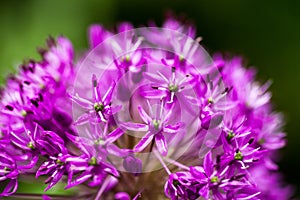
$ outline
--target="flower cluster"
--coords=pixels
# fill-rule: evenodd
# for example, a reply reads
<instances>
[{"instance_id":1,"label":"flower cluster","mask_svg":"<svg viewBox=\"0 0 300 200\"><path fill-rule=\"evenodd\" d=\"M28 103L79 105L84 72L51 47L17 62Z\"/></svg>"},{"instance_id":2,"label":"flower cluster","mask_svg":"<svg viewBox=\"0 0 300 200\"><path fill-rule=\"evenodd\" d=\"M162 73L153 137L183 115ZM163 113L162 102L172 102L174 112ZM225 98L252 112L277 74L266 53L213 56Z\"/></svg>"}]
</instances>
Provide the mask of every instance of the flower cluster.
<instances>
[{"instance_id":1,"label":"flower cluster","mask_svg":"<svg viewBox=\"0 0 300 200\"><path fill-rule=\"evenodd\" d=\"M130 23L122 23L115 33L108 31L99 25L92 25L89 30L90 50L75 63L71 42L64 37L50 38L47 42L47 47L39 50L42 57L41 61L28 60L22 64L18 73L8 78L6 85L1 94L0 180L6 184L0 196L10 196L16 193L20 175L45 177L46 192L60 181L66 181L66 189L74 187L80 188L74 194L75 198L116 199L122 200L137 199L157 199L168 198L173 200L186 199L288 199L292 193L291 188L282 184L276 163L277 150L285 145L285 135L282 131L282 116L278 113L273 112L270 101L271 95L268 91L269 83L261 85L255 81L255 70L245 68L240 57L226 58L221 55L215 55L212 59L200 45L201 38L195 38L195 27L185 25L173 19L169 19L160 27L134 29Z\"/></svg>"}]
</instances>

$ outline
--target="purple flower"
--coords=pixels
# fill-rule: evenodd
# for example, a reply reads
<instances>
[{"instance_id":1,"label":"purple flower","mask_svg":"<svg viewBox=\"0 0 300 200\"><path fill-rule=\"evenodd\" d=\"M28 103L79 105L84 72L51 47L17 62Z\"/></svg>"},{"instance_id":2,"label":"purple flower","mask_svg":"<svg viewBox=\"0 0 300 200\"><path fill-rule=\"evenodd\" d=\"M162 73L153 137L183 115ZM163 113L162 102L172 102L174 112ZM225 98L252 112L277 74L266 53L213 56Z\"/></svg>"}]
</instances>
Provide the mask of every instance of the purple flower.
<instances>
[{"instance_id":1,"label":"purple flower","mask_svg":"<svg viewBox=\"0 0 300 200\"><path fill-rule=\"evenodd\" d=\"M0 181L9 180L9 181L2 192L1 192L0 196L9 196L14 193L15 193L18 187L18 183L17 180L19 173L16 163L13 157L9 156L7 153L2 151L1 153L0 151Z\"/></svg>"},{"instance_id":2,"label":"purple flower","mask_svg":"<svg viewBox=\"0 0 300 200\"><path fill-rule=\"evenodd\" d=\"M128 156L124 158L123 165L127 172L132 173L134 173L136 175L140 174L142 171L142 161L134 156L129 154Z\"/></svg>"},{"instance_id":3,"label":"purple flower","mask_svg":"<svg viewBox=\"0 0 300 200\"><path fill-rule=\"evenodd\" d=\"M178 172L174 174L171 174L168 180L165 185L165 195L169 198L173 200L182 199L196 199L201 196L198 193L199 189L201 186L191 174L190 172Z\"/></svg>"},{"instance_id":4,"label":"purple flower","mask_svg":"<svg viewBox=\"0 0 300 200\"><path fill-rule=\"evenodd\" d=\"M120 148L113 144L113 142L123 135L123 131L119 128L118 128L110 133L107 133L107 125L103 131L96 129L92 132L86 131L87 137L82 137L74 136L68 133L68 136L73 143L81 150L83 154L79 157L71 157L66 160L71 166L72 170L69 171L69 178L67 188L73 187L86 181L90 179L89 186L96 186L102 183L108 174L118 177L119 174L115 167L112 165L108 159L108 155L118 156L122 158L127 156L127 151ZM81 174L77 176L72 180L74 174Z\"/></svg>"},{"instance_id":5,"label":"purple flower","mask_svg":"<svg viewBox=\"0 0 300 200\"><path fill-rule=\"evenodd\" d=\"M111 106L112 100L113 91L115 87L116 83L114 81L108 89L103 95L101 98L101 96L98 81L95 74L94 76L93 74L92 80L93 96L92 100L85 99L78 96L78 94L74 95L70 95L72 100L73 101L86 110L86 112L79 117L74 124L79 125L89 122L87 121L91 121L95 123L100 122L107 122L110 116L114 114L120 110L122 106Z\"/></svg>"},{"instance_id":6,"label":"purple flower","mask_svg":"<svg viewBox=\"0 0 300 200\"><path fill-rule=\"evenodd\" d=\"M71 167L68 171L68 185L64 188L67 189L83 183L87 181L89 181L88 185L92 187L98 186L102 184L103 183L105 178L109 175L114 175L112 176L118 177L119 175L118 171L116 170L114 166L104 161L102 161L101 157L100 159L93 156L91 158L85 155L81 157L70 157L67 159L68 165L69 163Z\"/></svg>"},{"instance_id":7,"label":"purple flower","mask_svg":"<svg viewBox=\"0 0 300 200\"><path fill-rule=\"evenodd\" d=\"M147 90L141 91L142 96L149 99L166 99L166 103L173 103L175 97L179 98L179 102L185 105L189 111L193 113L193 107L189 105L198 105L199 103L195 97L189 95L189 91L193 88L194 84L197 84L195 78L188 74L184 76L178 72L175 67L170 68L171 74L165 75L157 70L157 74L146 72L144 72L144 77L153 83L151 83L151 89Z\"/></svg>"},{"instance_id":8,"label":"purple flower","mask_svg":"<svg viewBox=\"0 0 300 200\"><path fill-rule=\"evenodd\" d=\"M139 152L145 149L150 143L155 141L156 146L158 150L162 155L166 156L168 152L167 143L164 134L171 134L175 135L180 129L183 125L181 121L173 125L168 124L172 111L172 107L168 109L164 109L164 104L161 100L161 105L157 107L160 109L155 115L151 110L151 107L149 108L150 114L149 116L146 111L140 106L138 106L138 111L140 116L145 124L143 124L128 122L123 123L122 126L128 130L135 131L145 131L146 133L139 142L134 148L134 152Z\"/></svg>"},{"instance_id":9,"label":"purple flower","mask_svg":"<svg viewBox=\"0 0 300 200\"><path fill-rule=\"evenodd\" d=\"M43 163L39 168L36 173L36 177L38 177L42 175L46 175L50 176L46 179L45 184L49 184L48 185L45 190L46 191L53 187L54 185L58 183L62 177L69 169L70 165L66 162L67 158L71 157L71 156L66 148L64 144L64 141L57 135L54 132L44 131L42 137L38 140L36 142L40 147L41 151L40 149L42 155L46 155L48 156L48 160Z\"/></svg>"},{"instance_id":10,"label":"purple flower","mask_svg":"<svg viewBox=\"0 0 300 200\"><path fill-rule=\"evenodd\" d=\"M248 183L245 174L232 175L228 175L229 165L219 166L213 162L211 153L208 153L204 159L203 166L194 166L190 167L189 171L182 171L171 174L168 181L166 182L165 189L166 196L173 200L182 199L196 199L201 197L207 200L212 199L226 199L226 193L229 194L236 193L240 195L239 197L242 197L246 199L250 199L256 196L261 193L256 191L254 186ZM249 189L254 188L251 190Z\"/></svg>"}]
</instances>

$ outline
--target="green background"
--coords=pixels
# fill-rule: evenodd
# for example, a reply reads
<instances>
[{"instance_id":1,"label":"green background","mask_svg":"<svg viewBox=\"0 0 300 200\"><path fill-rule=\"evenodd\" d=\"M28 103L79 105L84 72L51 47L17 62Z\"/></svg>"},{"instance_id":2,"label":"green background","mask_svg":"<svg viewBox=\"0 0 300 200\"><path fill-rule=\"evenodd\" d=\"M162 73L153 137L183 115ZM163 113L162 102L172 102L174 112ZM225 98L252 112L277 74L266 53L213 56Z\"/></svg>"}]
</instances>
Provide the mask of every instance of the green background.
<instances>
[{"instance_id":1,"label":"green background","mask_svg":"<svg viewBox=\"0 0 300 200\"><path fill-rule=\"evenodd\" d=\"M285 1L234 0L204 1L153 0L149 1L144 0L106 0L30 0L24 1L9 0L0 2L0 78L3 83L7 74L15 71L18 64L27 58L38 58L36 47L44 45L46 38L50 35L56 36L61 34L70 38L77 52L83 52L87 47L87 29L90 23L100 23L109 28L122 21L129 21L138 26L154 20L159 26L162 22L166 12L171 10L177 15L183 15L190 19L196 24L198 35L203 37L203 44L210 53L219 52L227 52L245 57L249 66L256 66L258 70L258 80L263 82L270 79L274 82L271 87L275 108L285 114L287 123L285 129L288 134L288 146L282 150L282 159L280 163L280 167L285 176L286 181L295 185L300 185L300 162L299 158L300 146L300 106L299 102L300 94L299 84L300 78L300 1L295 0Z\"/></svg>"}]
</instances>

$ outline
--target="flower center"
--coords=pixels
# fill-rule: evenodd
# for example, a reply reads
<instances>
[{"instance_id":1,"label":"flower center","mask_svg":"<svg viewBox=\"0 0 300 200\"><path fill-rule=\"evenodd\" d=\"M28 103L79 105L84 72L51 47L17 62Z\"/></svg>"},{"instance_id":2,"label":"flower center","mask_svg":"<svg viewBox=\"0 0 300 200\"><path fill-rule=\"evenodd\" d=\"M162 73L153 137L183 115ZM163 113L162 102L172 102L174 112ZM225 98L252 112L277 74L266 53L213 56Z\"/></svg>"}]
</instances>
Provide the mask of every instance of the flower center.
<instances>
[{"instance_id":1,"label":"flower center","mask_svg":"<svg viewBox=\"0 0 300 200\"><path fill-rule=\"evenodd\" d=\"M154 119L152 122L153 125L156 130L158 130L160 125L160 120L158 120Z\"/></svg>"},{"instance_id":2,"label":"flower center","mask_svg":"<svg viewBox=\"0 0 300 200\"><path fill-rule=\"evenodd\" d=\"M211 104L215 103L214 102L212 97L209 97L208 99L208 103Z\"/></svg>"},{"instance_id":3,"label":"flower center","mask_svg":"<svg viewBox=\"0 0 300 200\"><path fill-rule=\"evenodd\" d=\"M183 55L180 55L179 58L180 62L184 61L184 59L185 59Z\"/></svg>"},{"instance_id":4,"label":"flower center","mask_svg":"<svg viewBox=\"0 0 300 200\"><path fill-rule=\"evenodd\" d=\"M228 140L231 140L234 136L235 138L235 134L231 131L229 131L227 137Z\"/></svg>"},{"instance_id":5,"label":"flower center","mask_svg":"<svg viewBox=\"0 0 300 200\"><path fill-rule=\"evenodd\" d=\"M173 180L173 185L176 186L180 185L180 182L177 180Z\"/></svg>"},{"instance_id":6,"label":"flower center","mask_svg":"<svg viewBox=\"0 0 300 200\"><path fill-rule=\"evenodd\" d=\"M103 111L104 107L105 106L101 103L95 103L94 105L94 109L96 112L100 112Z\"/></svg>"},{"instance_id":7,"label":"flower center","mask_svg":"<svg viewBox=\"0 0 300 200\"><path fill-rule=\"evenodd\" d=\"M172 92L177 92L178 90L178 86L173 84L170 84L168 87L169 91Z\"/></svg>"},{"instance_id":8,"label":"flower center","mask_svg":"<svg viewBox=\"0 0 300 200\"><path fill-rule=\"evenodd\" d=\"M215 177L212 177L210 181L212 182L210 183L215 183L219 181L219 180L217 176L213 176Z\"/></svg>"},{"instance_id":9,"label":"flower center","mask_svg":"<svg viewBox=\"0 0 300 200\"><path fill-rule=\"evenodd\" d=\"M27 112L24 110L22 110L21 113L22 116L25 117L27 116Z\"/></svg>"},{"instance_id":10,"label":"flower center","mask_svg":"<svg viewBox=\"0 0 300 200\"><path fill-rule=\"evenodd\" d=\"M65 164L64 162L59 159L57 159L56 161L56 165L57 164L61 166Z\"/></svg>"},{"instance_id":11,"label":"flower center","mask_svg":"<svg viewBox=\"0 0 300 200\"><path fill-rule=\"evenodd\" d=\"M95 157L91 157L88 163L89 165L93 165L93 166L97 165L97 159Z\"/></svg>"},{"instance_id":12,"label":"flower center","mask_svg":"<svg viewBox=\"0 0 300 200\"><path fill-rule=\"evenodd\" d=\"M262 138L258 141L259 145L260 143L261 145L265 143L265 139L263 138Z\"/></svg>"},{"instance_id":13,"label":"flower center","mask_svg":"<svg viewBox=\"0 0 300 200\"><path fill-rule=\"evenodd\" d=\"M5 166L3 169L3 170L8 172L12 170L10 168Z\"/></svg>"},{"instance_id":14,"label":"flower center","mask_svg":"<svg viewBox=\"0 0 300 200\"><path fill-rule=\"evenodd\" d=\"M241 151L237 151L234 157L235 160L242 160L243 159L243 155L242 155Z\"/></svg>"},{"instance_id":15,"label":"flower center","mask_svg":"<svg viewBox=\"0 0 300 200\"><path fill-rule=\"evenodd\" d=\"M27 144L27 147L33 150L35 149L35 147L31 141Z\"/></svg>"},{"instance_id":16,"label":"flower center","mask_svg":"<svg viewBox=\"0 0 300 200\"><path fill-rule=\"evenodd\" d=\"M95 146L96 145L100 145L103 146L105 143L106 142L102 139L100 138L94 141Z\"/></svg>"}]
</instances>

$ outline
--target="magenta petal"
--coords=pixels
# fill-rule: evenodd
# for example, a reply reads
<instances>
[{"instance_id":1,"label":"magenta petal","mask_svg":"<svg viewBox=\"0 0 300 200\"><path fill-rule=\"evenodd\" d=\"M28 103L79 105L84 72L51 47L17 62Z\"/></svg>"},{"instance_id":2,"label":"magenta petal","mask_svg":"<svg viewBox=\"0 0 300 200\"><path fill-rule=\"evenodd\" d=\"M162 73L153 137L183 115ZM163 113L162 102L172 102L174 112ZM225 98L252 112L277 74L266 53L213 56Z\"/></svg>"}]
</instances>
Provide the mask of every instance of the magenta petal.
<instances>
[{"instance_id":1,"label":"magenta petal","mask_svg":"<svg viewBox=\"0 0 300 200\"><path fill-rule=\"evenodd\" d=\"M18 183L17 179L11 179L3 191L0 195L1 196L9 196L14 193L15 193L18 187Z\"/></svg>"},{"instance_id":2,"label":"magenta petal","mask_svg":"<svg viewBox=\"0 0 300 200\"><path fill-rule=\"evenodd\" d=\"M209 199L209 193L210 189L209 189L208 185L206 185L200 189L199 194L200 196L206 198L204 199Z\"/></svg>"},{"instance_id":3,"label":"magenta petal","mask_svg":"<svg viewBox=\"0 0 300 200\"><path fill-rule=\"evenodd\" d=\"M83 125L84 124L88 123L88 122L90 118L90 114L86 113L85 113L80 116L78 118L74 123L75 126Z\"/></svg>"},{"instance_id":4,"label":"magenta petal","mask_svg":"<svg viewBox=\"0 0 300 200\"><path fill-rule=\"evenodd\" d=\"M106 136L106 143L112 143L114 142L125 133L124 132L122 129L118 128L116 129L110 133Z\"/></svg>"},{"instance_id":5,"label":"magenta petal","mask_svg":"<svg viewBox=\"0 0 300 200\"><path fill-rule=\"evenodd\" d=\"M144 90L140 91L140 93L143 97L151 99L159 99L167 96L167 92L162 90L150 89L148 90Z\"/></svg>"},{"instance_id":6,"label":"magenta petal","mask_svg":"<svg viewBox=\"0 0 300 200\"><path fill-rule=\"evenodd\" d=\"M166 156L168 152L167 145L165 138L163 135L164 134L158 133L155 137L156 146L159 152L164 156Z\"/></svg>"},{"instance_id":7,"label":"magenta petal","mask_svg":"<svg viewBox=\"0 0 300 200\"><path fill-rule=\"evenodd\" d=\"M105 106L106 105L107 105L111 102L114 89L116 85L116 83L114 80L113 82L103 97L102 100Z\"/></svg>"},{"instance_id":8,"label":"magenta petal","mask_svg":"<svg viewBox=\"0 0 300 200\"><path fill-rule=\"evenodd\" d=\"M117 200L130 200L130 197L127 193L123 192L119 192L115 194L114 198Z\"/></svg>"},{"instance_id":9,"label":"magenta petal","mask_svg":"<svg viewBox=\"0 0 300 200\"><path fill-rule=\"evenodd\" d=\"M152 121L152 119L145 111L142 107L143 106L138 106L138 111L140 116L145 123L148 124Z\"/></svg>"},{"instance_id":10,"label":"magenta petal","mask_svg":"<svg viewBox=\"0 0 300 200\"><path fill-rule=\"evenodd\" d=\"M154 136L152 133L148 132L139 142L134 148L134 149L135 152L139 152L145 149L147 146L152 140Z\"/></svg>"},{"instance_id":11,"label":"magenta petal","mask_svg":"<svg viewBox=\"0 0 300 200\"><path fill-rule=\"evenodd\" d=\"M80 97L79 98L78 94L74 95L68 94L69 98L74 102L80 106L86 109L90 109L92 104L93 103L88 100Z\"/></svg>"},{"instance_id":12,"label":"magenta petal","mask_svg":"<svg viewBox=\"0 0 300 200\"><path fill-rule=\"evenodd\" d=\"M117 146L113 144L108 144L110 145L107 145L106 149L109 154L120 157L124 157L128 155L128 151L124 149L121 149Z\"/></svg>"},{"instance_id":13,"label":"magenta petal","mask_svg":"<svg viewBox=\"0 0 300 200\"><path fill-rule=\"evenodd\" d=\"M168 133L177 133L179 130L183 125L183 123L179 122L174 125L168 125L163 128L163 132Z\"/></svg>"},{"instance_id":14,"label":"magenta petal","mask_svg":"<svg viewBox=\"0 0 300 200\"><path fill-rule=\"evenodd\" d=\"M204 168L208 177L209 176L212 174L213 170L213 167L212 154L210 150L205 157L203 163Z\"/></svg>"},{"instance_id":15,"label":"magenta petal","mask_svg":"<svg viewBox=\"0 0 300 200\"><path fill-rule=\"evenodd\" d=\"M58 170L56 174L54 173L56 172L52 173L56 175L53 176L52 174L53 177L49 177L49 178L53 178L50 182L48 186L46 187L44 191L46 192L47 191L52 188L52 187L58 183L58 182L62 177L65 171L66 170L61 169L63 170Z\"/></svg>"},{"instance_id":16,"label":"magenta petal","mask_svg":"<svg viewBox=\"0 0 300 200\"><path fill-rule=\"evenodd\" d=\"M109 36L109 34L107 32L102 26L98 25L92 25L91 27L90 25L89 32L89 42L91 47L94 48Z\"/></svg>"},{"instance_id":17,"label":"magenta petal","mask_svg":"<svg viewBox=\"0 0 300 200\"><path fill-rule=\"evenodd\" d=\"M68 183L66 187L64 188L67 189L68 189L78 185L86 181L93 176L92 175L89 171L88 171L83 172L80 176L79 174L78 178L77 176L76 179Z\"/></svg>"},{"instance_id":18,"label":"magenta petal","mask_svg":"<svg viewBox=\"0 0 300 200\"><path fill-rule=\"evenodd\" d=\"M129 122L125 122L120 125L128 130L135 131L148 131L148 125L136 123Z\"/></svg>"},{"instance_id":19,"label":"magenta petal","mask_svg":"<svg viewBox=\"0 0 300 200\"><path fill-rule=\"evenodd\" d=\"M143 74L145 78L149 80L154 83L165 84L166 82L166 80L165 80L160 76L153 73L145 72Z\"/></svg>"},{"instance_id":20,"label":"magenta petal","mask_svg":"<svg viewBox=\"0 0 300 200\"><path fill-rule=\"evenodd\" d=\"M111 113L112 115L117 113L118 112L122 109L122 105L115 105L117 106L112 106L111 109Z\"/></svg>"},{"instance_id":21,"label":"magenta petal","mask_svg":"<svg viewBox=\"0 0 300 200\"><path fill-rule=\"evenodd\" d=\"M164 116L164 122L167 123L172 115L173 113L174 103L172 103L171 107L166 110L167 112Z\"/></svg>"}]
</instances>

